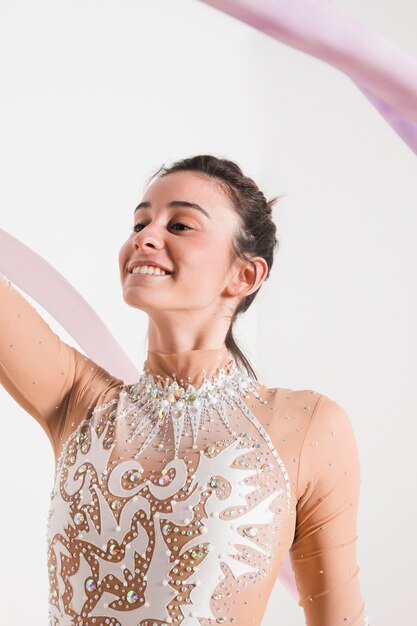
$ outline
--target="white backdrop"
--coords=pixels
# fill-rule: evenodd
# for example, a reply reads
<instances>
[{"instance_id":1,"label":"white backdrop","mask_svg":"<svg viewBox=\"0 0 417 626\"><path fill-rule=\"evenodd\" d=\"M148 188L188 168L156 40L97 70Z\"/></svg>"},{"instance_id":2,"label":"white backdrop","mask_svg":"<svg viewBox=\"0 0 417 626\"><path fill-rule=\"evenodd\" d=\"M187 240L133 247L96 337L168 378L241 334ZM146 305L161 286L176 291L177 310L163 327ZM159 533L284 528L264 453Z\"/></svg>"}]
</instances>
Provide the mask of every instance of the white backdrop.
<instances>
[{"instance_id":1,"label":"white backdrop","mask_svg":"<svg viewBox=\"0 0 417 626\"><path fill-rule=\"evenodd\" d=\"M141 196L146 178L160 165L193 154L210 153L237 161L268 195L286 194L274 209L281 244L272 273L239 326L240 341L256 367L260 380L270 386L316 389L338 401L351 416L361 458L362 484L358 528L358 553L362 590L372 626L416 623L417 611L412 605L417 549L406 533L416 520L415 487L415 389L417 345L415 283L417 216L417 159L349 79L325 63L288 47L194 0L37 0L3 0L0 9L0 68L3 93L0 102L1 226L55 266L95 308L133 361L141 367L145 353L146 316L123 303L116 255L132 224L132 213ZM12 626L47 624L46 522L53 477L53 454L43 429L1 389L0 397L3 443L0 453L2 566L0 570L0 622ZM410 0L339 0L335 3L417 56L417 5ZM281 583L277 582L262 626L303 626L303 612ZM37 303L31 302L65 341L77 345Z\"/></svg>"}]
</instances>

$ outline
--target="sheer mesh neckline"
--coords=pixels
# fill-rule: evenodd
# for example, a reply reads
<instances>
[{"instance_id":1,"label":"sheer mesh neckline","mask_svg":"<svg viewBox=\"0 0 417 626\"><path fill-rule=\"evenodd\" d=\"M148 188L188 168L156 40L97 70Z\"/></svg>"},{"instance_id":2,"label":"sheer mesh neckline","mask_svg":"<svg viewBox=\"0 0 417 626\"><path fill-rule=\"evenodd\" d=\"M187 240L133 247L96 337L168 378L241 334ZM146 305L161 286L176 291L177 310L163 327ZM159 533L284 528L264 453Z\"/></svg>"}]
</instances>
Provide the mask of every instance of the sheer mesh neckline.
<instances>
[{"instance_id":1,"label":"sheer mesh neckline","mask_svg":"<svg viewBox=\"0 0 417 626\"><path fill-rule=\"evenodd\" d=\"M146 359L144 363L143 369L155 377L167 378L171 381L176 379L179 383L182 379L185 384L190 383L196 387L203 383L204 376L211 381L218 372L218 368L223 368L227 372L231 365L235 362L232 354L228 350L224 344L221 348L207 349L197 349L185 351L165 353L157 351L148 350Z\"/></svg>"}]
</instances>

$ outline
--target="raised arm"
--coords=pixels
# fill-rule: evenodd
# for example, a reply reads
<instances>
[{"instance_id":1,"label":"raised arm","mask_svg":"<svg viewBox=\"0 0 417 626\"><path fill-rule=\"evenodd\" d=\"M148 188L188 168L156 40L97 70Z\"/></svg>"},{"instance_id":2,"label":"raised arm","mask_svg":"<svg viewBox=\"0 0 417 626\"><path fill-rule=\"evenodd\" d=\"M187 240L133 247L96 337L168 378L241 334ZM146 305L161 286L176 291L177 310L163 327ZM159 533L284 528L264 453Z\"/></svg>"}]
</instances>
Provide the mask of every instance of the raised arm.
<instances>
[{"instance_id":1,"label":"raised arm","mask_svg":"<svg viewBox=\"0 0 417 626\"><path fill-rule=\"evenodd\" d=\"M94 391L95 398L109 383L109 374L75 348L67 344L58 337L30 303L18 292L7 278L0 273L0 382L9 394L32 416L38 421L50 439L53 449L56 455L60 432L62 432L67 414L73 410L87 390L88 384L95 380Z\"/></svg>"},{"instance_id":2,"label":"raised arm","mask_svg":"<svg viewBox=\"0 0 417 626\"><path fill-rule=\"evenodd\" d=\"M298 490L296 531L293 544L290 550L290 557L300 598L299 605L303 608L307 626L333 626L337 624L349 626L364 626L368 624L364 600L361 594L356 550L357 538L357 517L360 489L360 466L357 448L349 417L342 407L322 394L315 408L302 448L297 485Z\"/></svg>"}]
</instances>

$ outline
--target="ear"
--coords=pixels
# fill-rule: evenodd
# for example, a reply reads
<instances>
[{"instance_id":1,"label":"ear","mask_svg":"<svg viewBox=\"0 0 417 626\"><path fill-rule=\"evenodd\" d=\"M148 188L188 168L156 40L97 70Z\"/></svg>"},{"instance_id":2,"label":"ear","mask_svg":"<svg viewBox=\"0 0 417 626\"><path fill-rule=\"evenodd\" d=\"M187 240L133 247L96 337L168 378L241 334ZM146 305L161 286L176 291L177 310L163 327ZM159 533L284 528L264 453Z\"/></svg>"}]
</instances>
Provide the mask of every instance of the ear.
<instances>
[{"instance_id":1,"label":"ear","mask_svg":"<svg viewBox=\"0 0 417 626\"><path fill-rule=\"evenodd\" d=\"M232 273L228 284L226 287L226 294L235 297L243 298L256 291L261 285L265 279L268 273L268 265L263 257L258 256L256 257L250 257L252 262L239 260L236 262L235 269Z\"/></svg>"}]
</instances>

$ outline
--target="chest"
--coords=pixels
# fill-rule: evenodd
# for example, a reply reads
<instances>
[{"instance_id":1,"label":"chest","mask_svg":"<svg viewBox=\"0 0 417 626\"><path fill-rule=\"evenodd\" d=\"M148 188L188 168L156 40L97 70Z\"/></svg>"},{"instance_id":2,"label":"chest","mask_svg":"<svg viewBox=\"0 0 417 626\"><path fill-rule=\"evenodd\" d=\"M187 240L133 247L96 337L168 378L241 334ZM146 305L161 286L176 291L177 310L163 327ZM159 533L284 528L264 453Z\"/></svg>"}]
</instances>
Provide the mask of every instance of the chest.
<instances>
[{"instance_id":1,"label":"chest","mask_svg":"<svg viewBox=\"0 0 417 626\"><path fill-rule=\"evenodd\" d=\"M61 457L57 468L48 524L48 557L52 602L51 611L75 617L99 617L118 618L121 624L137 624L144 618L166 620L181 616L184 624L201 624L195 616L212 620L221 607L239 611L240 601L236 592L246 586L252 590L270 586L291 540L294 518L292 511L290 476L268 432L259 406L225 407L225 418L209 416L195 439L191 422L183 425L179 456L175 458L175 427L166 423L138 455L152 428L151 423L139 433L136 409L120 401L104 407L79 426Z\"/></svg>"}]
</instances>

